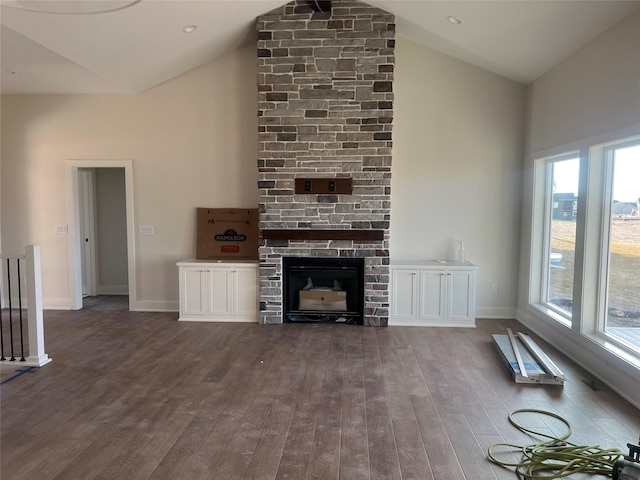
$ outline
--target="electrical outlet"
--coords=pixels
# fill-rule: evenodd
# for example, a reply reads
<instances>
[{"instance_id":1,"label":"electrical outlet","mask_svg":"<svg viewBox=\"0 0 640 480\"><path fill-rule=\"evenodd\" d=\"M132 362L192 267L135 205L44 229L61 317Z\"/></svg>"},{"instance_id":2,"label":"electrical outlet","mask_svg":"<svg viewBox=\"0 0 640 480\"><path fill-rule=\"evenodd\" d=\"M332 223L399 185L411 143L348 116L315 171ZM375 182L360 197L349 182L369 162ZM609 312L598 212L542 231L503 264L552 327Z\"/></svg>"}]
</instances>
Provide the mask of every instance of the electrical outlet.
<instances>
[{"instance_id":1,"label":"electrical outlet","mask_svg":"<svg viewBox=\"0 0 640 480\"><path fill-rule=\"evenodd\" d=\"M492 294L497 294L499 290L498 285L497 283L492 283L490 289Z\"/></svg>"}]
</instances>

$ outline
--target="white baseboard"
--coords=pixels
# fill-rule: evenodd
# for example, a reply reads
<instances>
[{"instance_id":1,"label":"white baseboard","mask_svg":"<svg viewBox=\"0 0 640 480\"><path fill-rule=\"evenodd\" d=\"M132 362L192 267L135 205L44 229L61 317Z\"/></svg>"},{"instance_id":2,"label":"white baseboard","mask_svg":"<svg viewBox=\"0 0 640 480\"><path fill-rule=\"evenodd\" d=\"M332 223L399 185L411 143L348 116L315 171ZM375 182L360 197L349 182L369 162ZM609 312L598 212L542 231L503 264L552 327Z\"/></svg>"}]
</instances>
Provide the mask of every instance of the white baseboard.
<instances>
[{"instance_id":1,"label":"white baseboard","mask_svg":"<svg viewBox=\"0 0 640 480\"><path fill-rule=\"evenodd\" d=\"M72 310L72 304L70 298L43 298L43 310Z\"/></svg>"},{"instance_id":2,"label":"white baseboard","mask_svg":"<svg viewBox=\"0 0 640 480\"><path fill-rule=\"evenodd\" d=\"M102 285L97 287L98 295L129 295L129 289L127 285Z\"/></svg>"},{"instance_id":3,"label":"white baseboard","mask_svg":"<svg viewBox=\"0 0 640 480\"><path fill-rule=\"evenodd\" d=\"M138 301L130 307L134 311L145 311L168 312L179 312L179 301Z\"/></svg>"},{"instance_id":4,"label":"white baseboard","mask_svg":"<svg viewBox=\"0 0 640 480\"><path fill-rule=\"evenodd\" d=\"M516 308L504 307L476 307L476 318L487 319L516 319Z\"/></svg>"},{"instance_id":5,"label":"white baseboard","mask_svg":"<svg viewBox=\"0 0 640 480\"><path fill-rule=\"evenodd\" d=\"M179 301L136 301L131 307L131 311L146 311L169 312L179 312ZM72 310L71 300L67 298L45 298L43 301L43 309L48 310ZM26 308L26 304L23 303L23 308ZM105 292L100 294L108 295ZM111 295L115 295L115 293L110 293Z\"/></svg>"}]
</instances>

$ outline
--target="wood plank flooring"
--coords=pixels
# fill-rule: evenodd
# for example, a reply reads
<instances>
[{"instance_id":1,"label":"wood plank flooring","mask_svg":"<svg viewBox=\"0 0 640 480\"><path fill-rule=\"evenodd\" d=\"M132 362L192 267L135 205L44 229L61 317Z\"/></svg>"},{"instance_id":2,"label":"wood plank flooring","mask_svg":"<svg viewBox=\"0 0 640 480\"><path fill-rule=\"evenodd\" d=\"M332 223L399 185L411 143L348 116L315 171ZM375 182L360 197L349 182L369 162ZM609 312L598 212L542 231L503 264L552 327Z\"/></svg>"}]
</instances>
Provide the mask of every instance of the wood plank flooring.
<instances>
[{"instance_id":1,"label":"wood plank flooring","mask_svg":"<svg viewBox=\"0 0 640 480\"><path fill-rule=\"evenodd\" d=\"M506 416L516 408L535 407L559 413L572 421L574 443L626 449L626 443L637 441L640 430L640 411L606 388L596 392L586 384L592 378L557 351L539 342L569 378L564 387L513 384L492 345L491 334L523 329L516 321L479 320L477 329L397 327L379 328L339 325L286 324L274 325L178 322L176 313L126 312L126 297L89 298L84 309L76 312L45 311L46 350L54 362L10 381L1 387L0 477L4 480L147 479L216 479L475 480L514 479L515 475L486 461L487 446L497 442L533 443L532 439L512 428ZM560 433L562 429L548 419L528 413L523 421L542 431Z\"/></svg>"}]
</instances>

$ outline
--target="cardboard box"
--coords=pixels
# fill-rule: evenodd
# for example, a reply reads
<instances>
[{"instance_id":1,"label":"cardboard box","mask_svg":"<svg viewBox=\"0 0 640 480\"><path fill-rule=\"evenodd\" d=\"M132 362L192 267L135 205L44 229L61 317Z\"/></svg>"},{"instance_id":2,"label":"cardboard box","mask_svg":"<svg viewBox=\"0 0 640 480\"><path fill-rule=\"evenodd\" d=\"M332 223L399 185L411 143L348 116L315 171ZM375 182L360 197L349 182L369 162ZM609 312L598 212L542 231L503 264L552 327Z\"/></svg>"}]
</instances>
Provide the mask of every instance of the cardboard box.
<instances>
[{"instance_id":1,"label":"cardboard box","mask_svg":"<svg viewBox=\"0 0 640 480\"><path fill-rule=\"evenodd\" d=\"M346 291L314 290L299 290L299 310L336 311L347 311L347 305L346 301L347 295Z\"/></svg>"},{"instance_id":2,"label":"cardboard box","mask_svg":"<svg viewBox=\"0 0 640 480\"><path fill-rule=\"evenodd\" d=\"M258 239L259 233L258 228L259 216L258 209L219 209L197 208L197 236L196 259L232 259L253 260L258 259Z\"/></svg>"}]
</instances>

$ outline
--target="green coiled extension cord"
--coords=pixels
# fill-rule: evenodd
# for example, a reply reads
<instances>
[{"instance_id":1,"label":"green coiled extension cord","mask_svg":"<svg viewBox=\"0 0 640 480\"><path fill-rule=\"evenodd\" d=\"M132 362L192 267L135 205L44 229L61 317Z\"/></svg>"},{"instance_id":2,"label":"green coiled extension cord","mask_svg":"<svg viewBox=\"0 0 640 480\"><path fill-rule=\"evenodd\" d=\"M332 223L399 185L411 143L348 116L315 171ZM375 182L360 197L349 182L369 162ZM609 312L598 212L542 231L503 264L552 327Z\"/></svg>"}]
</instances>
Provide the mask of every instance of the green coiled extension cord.
<instances>
[{"instance_id":1,"label":"green coiled extension cord","mask_svg":"<svg viewBox=\"0 0 640 480\"><path fill-rule=\"evenodd\" d=\"M551 412L535 409L518 409L509 414L509 422L520 431L549 439L541 443L524 446L506 443L498 443L490 446L487 453L488 459L494 463L508 469L513 468L518 477L527 480L545 480L563 478L578 473L587 473L607 475L611 475L615 461L625 454L617 448L603 449L598 446L579 446L567 441L572 432L571 426L565 418ZM533 413L552 417L563 423L567 427L567 431L562 437L553 437L524 427L513 418L519 413ZM504 447L510 452L519 452L523 455L519 462L514 463L498 460L494 455L494 449Z\"/></svg>"}]
</instances>

